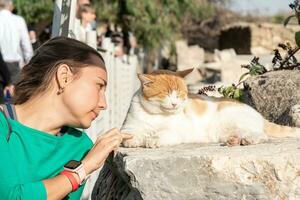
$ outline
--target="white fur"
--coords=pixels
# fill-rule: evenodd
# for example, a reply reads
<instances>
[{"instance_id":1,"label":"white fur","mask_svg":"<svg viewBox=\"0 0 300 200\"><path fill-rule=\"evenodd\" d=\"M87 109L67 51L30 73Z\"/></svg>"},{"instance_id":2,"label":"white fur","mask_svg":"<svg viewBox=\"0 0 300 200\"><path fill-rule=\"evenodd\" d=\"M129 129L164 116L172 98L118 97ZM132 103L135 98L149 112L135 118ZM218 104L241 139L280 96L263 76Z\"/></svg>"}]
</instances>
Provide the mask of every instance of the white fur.
<instances>
[{"instance_id":1,"label":"white fur","mask_svg":"<svg viewBox=\"0 0 300 200\"><path fill-rule=\"evenodd\" d=\"M189 103L189 99L183 101L178 98L176 92L172 91L170 95L163 100L153 99L145 100L140 90L138 91L133 98L127 117L120 132L133 134L134 138L123 143L124 147L148 147L152 148L157 147L184 143L215 142L226 142L229 136L234 135L238 135L242 138L251 139L253 143L263 140L267 138L263 131L264 125L264 120L262 116L252 108L245 105L238 105L225 108L220 111L217 110L218 104L214 101L207 99L208 103L204 115L199 115L192 110ZM172 103L177 105L174 108Z\"/></svg>"}]
</instances>

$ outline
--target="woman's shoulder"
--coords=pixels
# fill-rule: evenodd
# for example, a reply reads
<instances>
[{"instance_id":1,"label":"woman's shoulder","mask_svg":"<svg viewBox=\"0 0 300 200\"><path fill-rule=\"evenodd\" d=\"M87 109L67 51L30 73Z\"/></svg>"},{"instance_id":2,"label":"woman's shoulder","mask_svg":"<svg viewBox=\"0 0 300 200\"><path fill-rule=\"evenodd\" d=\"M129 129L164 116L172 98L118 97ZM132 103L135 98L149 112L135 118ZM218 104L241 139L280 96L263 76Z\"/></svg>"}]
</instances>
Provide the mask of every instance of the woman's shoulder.
<instances>
[{"instance_id":1,"label":"woman's shoulder","mask_svg":"<svg viewBox=\"0 0 300 200\"><path fill-rule=\"evenodd\" d=\"M76 129L77 128L68 127L66 133L65 132L65 137L69 139L69 140L73 140L75 142L80 142L80 144L84 144L88 146L89 147L90 147L94 144L93 143L92 141L84 131Z\"/></svg>"}]
</instances>

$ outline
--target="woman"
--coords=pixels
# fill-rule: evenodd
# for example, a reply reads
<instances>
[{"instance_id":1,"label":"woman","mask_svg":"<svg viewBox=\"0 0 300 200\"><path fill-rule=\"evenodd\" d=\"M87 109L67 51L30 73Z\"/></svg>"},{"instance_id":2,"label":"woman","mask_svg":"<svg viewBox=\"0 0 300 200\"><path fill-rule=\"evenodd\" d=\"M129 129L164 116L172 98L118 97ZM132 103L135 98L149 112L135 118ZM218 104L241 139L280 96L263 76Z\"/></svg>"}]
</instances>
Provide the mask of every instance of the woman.
<instances>
[{"instance_id":1,"label":"woman","mask_svg":"<svg viewBox=\"0 0 300 200\"><path fill-rule=\"evenodd\" d=\"M107 75L104 61L100 54L92 48L78 41L63 37L59 37L50 40L40 47L31 60L22 70L21 75L15 86L14 96L15 120L5 118L5 112L0 113L0 152L1 156L0 175L0 193L1 199L62 199L66 197L71 200L80 198L84 183L88 176L102 165L111 151L116 150L123 139L129 139L132 135L121 134L118 130L114 129L98 138L94 145L85 133L74 128L88 128L101 111L106 108L105 95L105 89L107 81Z\"/></svg>"},{"instance_id":2,"label":"woman","mask_svg":"<svg viewBox=\"0 0 300 200\"><path fill-rule=\"evenodd\" d=\"M96 28L92 26L95 21L96 17L96 13L94 8L89 4L82 4L84 5L80 5L79 8L78 14L80 21L80 24L76 24L77 30L75 30L75 35L78 40L83 42L87 43L88 38L87 37L87 33L94 30ZM79 21L78 22L75 23L78 23ZM95 37L94 39L96 39Z\"/></svg>"}]
</instances>

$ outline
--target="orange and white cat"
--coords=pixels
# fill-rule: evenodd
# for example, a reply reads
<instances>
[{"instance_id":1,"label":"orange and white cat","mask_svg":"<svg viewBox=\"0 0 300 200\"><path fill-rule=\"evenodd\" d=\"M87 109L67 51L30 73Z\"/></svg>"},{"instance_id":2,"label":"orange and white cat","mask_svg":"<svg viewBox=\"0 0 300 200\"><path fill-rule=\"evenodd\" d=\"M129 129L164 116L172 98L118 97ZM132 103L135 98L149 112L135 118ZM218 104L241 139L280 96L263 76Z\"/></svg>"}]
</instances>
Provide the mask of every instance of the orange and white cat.
<instances>
[{"instance_id":1,"label":"orange and white cat","mask_svg":"<svg viewBox=\"0 0 300 200\"><path fill-rule=\"evenodd\" d=\"M300 135L299 129L274 124L267 121L253 108L245 104L229 99L219 98L197 95L189 95L186 84L184 82L184 77L192 71L192 69L178 72L162 71L154 72L150 74L138 74L142 87L134 96L126 119L121 129L121 132L133 134L133 139L124 141L123 147L143 147L154 148L163 146L174 145L185 143L202 143L217 142L224 143L230 146L239 145L256 144L265 141L270 137L292 137Z\"/></svg>"}]
</instances>

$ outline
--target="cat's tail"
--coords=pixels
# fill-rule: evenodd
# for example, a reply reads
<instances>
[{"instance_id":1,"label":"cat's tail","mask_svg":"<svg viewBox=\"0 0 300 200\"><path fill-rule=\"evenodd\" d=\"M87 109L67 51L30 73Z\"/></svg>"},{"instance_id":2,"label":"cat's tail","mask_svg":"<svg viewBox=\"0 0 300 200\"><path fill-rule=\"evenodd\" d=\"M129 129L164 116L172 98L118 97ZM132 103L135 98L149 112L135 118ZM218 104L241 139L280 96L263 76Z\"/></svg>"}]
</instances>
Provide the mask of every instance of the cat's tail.
<instances>
[{"instance_id":1,"label":"cat's tail","mask_svg":"<svg viewBox=\"0 0 300 200\"><path fill-rule=\"evenodd\" d=\"M285 126L276 124L265 120L264 130L266 134L270 137L278 138L289 137L299 137L300 139L300 128L294 127Z\"/></svg>"}]
</instances>

